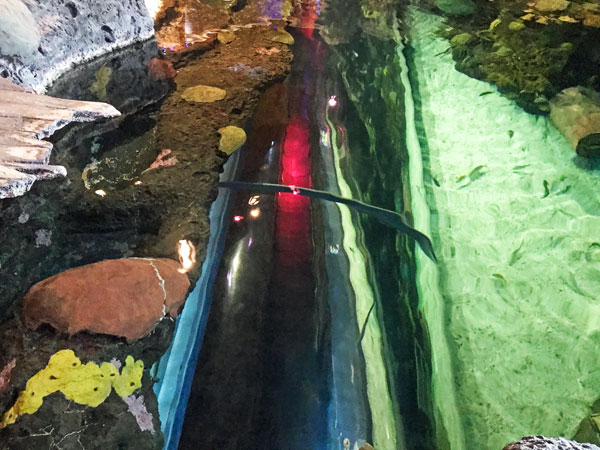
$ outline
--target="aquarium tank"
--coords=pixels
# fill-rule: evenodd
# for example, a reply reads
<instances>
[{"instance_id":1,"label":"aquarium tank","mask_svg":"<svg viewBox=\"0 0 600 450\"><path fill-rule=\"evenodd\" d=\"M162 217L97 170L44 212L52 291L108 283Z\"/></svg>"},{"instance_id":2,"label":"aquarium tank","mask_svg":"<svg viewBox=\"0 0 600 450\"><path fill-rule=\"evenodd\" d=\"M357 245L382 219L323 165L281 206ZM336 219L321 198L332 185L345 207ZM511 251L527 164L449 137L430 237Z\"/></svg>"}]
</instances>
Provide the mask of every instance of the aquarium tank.
<instances>
[{"instance_id":1,"label":"aquarium tank","mask_svg":"<svg viewBox=\"0 0 600 450\"><path fill-rule=\"evenodd\" d=\"M271 450L600 450L600 2L594 0L83 0L0 0L0 449Z\"/></svg>"}]
</instances>

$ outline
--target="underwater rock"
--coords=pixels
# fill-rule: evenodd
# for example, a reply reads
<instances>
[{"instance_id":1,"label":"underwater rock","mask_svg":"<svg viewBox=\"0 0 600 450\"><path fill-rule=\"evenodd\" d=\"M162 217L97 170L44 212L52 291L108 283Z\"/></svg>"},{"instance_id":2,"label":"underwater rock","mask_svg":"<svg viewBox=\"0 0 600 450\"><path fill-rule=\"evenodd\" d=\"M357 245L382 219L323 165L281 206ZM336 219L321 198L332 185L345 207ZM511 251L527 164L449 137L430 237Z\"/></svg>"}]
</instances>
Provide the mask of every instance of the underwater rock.
<instances>
[{"instance_id":1,"label":"underwater rock","mask_svg":"<svg viewBox=\"0 0 600 450\"><path fill-rule=\"evenodd\" d=\"M34 330L44 323L50 325L58 331L72 335L81 331L124 337L130 342L141 338L152 332L158 322L167 315L176 317L185 300L190 284L188 276L178 270L182 267L176 262L169 259L131 258L104 261L68 270L38 283L32 287L23 299L23 311L26 324Z\"/></svg>"},{"instance_id":2,"label":"underwater rock","mask_svg":"<svg viewBox=\"0 0 600 450\"><path fill-rule=\"evenodd\" d=\"M218 131L221 136L219 144L219 150L229 155L241 147L246 141L246 134L244 130L238 127L232 126L228 126L220 129Z\"/></svg>"},{"instance_id":3,"label":"underwater rock","mask_svg":"<svg viewBox=\"0 0 600 450\"><path fill-rule=\"evenodd\" d=\"M505 446L503 450L600 450L600 448L592 444L582 444L562 438L547 438L543 436L527 436L518 441Z\"/></svg>"},{"instance_id":4,"label":"underwater rock","mask_svg":"<svg viewBox=\"0 0 600 450\"><path fill-rule=\"evenodd\" d=\"M544 12L548 12L563 11L568 8L569 4L568 0L538 0L535 4L535 8L540 11Z\"/></svg>"},{"instance_id":5,"label":"underwater rock","mask_svg":"<svg viewBox=\"0 0 600 450\"><path fill-rule=\"evenodd\" d=\"M228 68L231 72L242 75L247 76L254 80L258 80L269 72L267 70L261 67L251 67L242 63L236 63L236 64Z\"/></svg>"},{"instance_id":6,"label":"underwater rock","mask_svg":"<svg viewBox=\"0 0 600 450\"><path fill-rule=\"evenodd\" d=\"M175 78L176 72L171 62L158 58L154 58L149 61L148 66L150 76L153 80L158 81L163 80Z\"/></svg>"},{"instance_id":7,"label":"underwater rock","mask_svg":"<svg viewBox=\"0 0 600 450\"><path fill-rule=\"evenodd\" d=\"M156 43L153 39L142 43L132 45L76 67L58 78L48 89L47 93L52 96L82 100L98 101L98 96L90 89L94 84L98 87L97 78L110 68L110 74L106 79L103 91L106 97L103 101L112 105L120 111L124 117L141 110L147 106L158 102L168 94L171 88L171 82L161 77L170 75L169 70L170 62L160 63L160 70L156 62L151 63L152 59L157 59L158 48ZM99 133L95 128L94 133Z\"/></svg>"},{"instance_id":8,"label":"underwater rock","mask_svg":"<svg viewBox=\"0 0 600 450\"><path fill-rule=\"evenodd\" d=\"M451 45L454 46L463 46L470 42L473 36L469 33L462 33L453 37L450 41Z\"/></svg>"},{"instance_id":9,"label":"underwater rock","mask_svg":"<svg viewBox=\"0 0 600 450\"><path fill-rule=\"evenodd\" d=\"M600 156L600 94L592 90L580 86L565 89L550 100L550 118L552 122L567 139L580 157L595 157Z\"/></svg>"},{"instance_id":10,"label":"underwater rock","mask_svg":"<svg viewBox=\"0 0 600 450\"><path fill-rule=\"evenodd\" d=\"M198 85L186 89L181 95L183 99L189 102L208 103L214 102L222 100L226 97L226 91L222 89L216 87L203 85Z\"/></svg>"},{"instance_id":11,"label":"underwater rock","mask_svg":"<svg viewBox=\"0 0 600 450\"><path fill-rule=\"evenodd\" d=\"M10 79L20 85L30 87L41 93L51 82L75 64L94 58L117 48L123 47L134 42L145 40L153 36L154 32L153 22L148 13L143 0L134 0L127 2L115 0L107 0L100 2L89 0L72 0L65 2L55 2L39 0L34 0L26 2L32 19L19 24L18 30L26 30L33 35L24 40L24 36L16 40L9 51L4 44L0 49L0 70ZM6 29L11 21L2 15L2 28ZM37 39L33 30L38 30L40 37L38 44ZM33 45L37 51L29 52ZM33 28L26 24L30 22L34 23Z\"/></svg>"},{"instance_id":12,"label":"underwater rock","mask_svg":"<svg viewBox=\"0 0 600 450\"><path fill-rule=\"evenodd\" d=\"M470 0L437 0L436 3L439 9L448 14L455 15L469 15L473 13L475 9L475 4Z\"/></svg>"}]
</instances>

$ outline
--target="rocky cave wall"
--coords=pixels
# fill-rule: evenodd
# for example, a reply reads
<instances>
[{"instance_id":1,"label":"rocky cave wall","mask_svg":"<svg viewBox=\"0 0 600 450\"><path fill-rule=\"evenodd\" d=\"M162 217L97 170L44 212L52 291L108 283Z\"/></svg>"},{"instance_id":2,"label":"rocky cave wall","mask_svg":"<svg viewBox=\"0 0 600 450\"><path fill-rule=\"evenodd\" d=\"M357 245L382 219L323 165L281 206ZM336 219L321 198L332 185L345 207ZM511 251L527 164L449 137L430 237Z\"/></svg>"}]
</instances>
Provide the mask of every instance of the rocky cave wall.
<instances>
[{"instance_id":1,"label":"rocky cave wall","mask_svg":"<svg viewBox=\"0 0 600 450\"><path fill-rule=\"evenodd\" d=\"M154 32L153 23L144 0L104 0L100 2L92 0L4 0L0 5L0 75L20 85L31 88L37 92L44 92L46 87L60 75L75 65L121 47L152 37Z\"/></svg>"}]
</instances>

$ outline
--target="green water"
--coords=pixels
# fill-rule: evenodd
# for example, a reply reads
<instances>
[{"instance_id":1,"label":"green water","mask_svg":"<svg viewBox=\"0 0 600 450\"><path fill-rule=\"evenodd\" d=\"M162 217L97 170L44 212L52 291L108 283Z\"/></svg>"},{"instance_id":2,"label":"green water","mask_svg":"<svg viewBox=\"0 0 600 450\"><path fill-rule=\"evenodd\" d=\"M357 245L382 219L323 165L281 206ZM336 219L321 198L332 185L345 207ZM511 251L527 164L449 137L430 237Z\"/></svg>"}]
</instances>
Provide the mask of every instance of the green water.
<instances>
[{"instance_id":1,"label":"green water","mask_svg":"<svg viewBox=\"0 0 600 450\"><path fill-rule=\"evenodd\" d=\"M572 437L594 401L600 396L600 369L596 352L600 343L600 244L600 174L580 163L565 139L545 117L530 115L495 91L494 87L455 71L447 40L437 37L440 18L411 8L408 14L410 44L413 50L410 65L416 103L416 127L423 160L423 184L412 180L413 207L424 208L425 204L414 204L421 193L431 215L428 224L425 210L414 223L426 233L429 225L439 261L439 285L426 258L418 258L420 301L433 338L433 402L439 410L438 425L445 426L452 449L497 449L529 433ZM411 169L419 171L419 164L411 162Z\"/></svg>"}]
</instances>

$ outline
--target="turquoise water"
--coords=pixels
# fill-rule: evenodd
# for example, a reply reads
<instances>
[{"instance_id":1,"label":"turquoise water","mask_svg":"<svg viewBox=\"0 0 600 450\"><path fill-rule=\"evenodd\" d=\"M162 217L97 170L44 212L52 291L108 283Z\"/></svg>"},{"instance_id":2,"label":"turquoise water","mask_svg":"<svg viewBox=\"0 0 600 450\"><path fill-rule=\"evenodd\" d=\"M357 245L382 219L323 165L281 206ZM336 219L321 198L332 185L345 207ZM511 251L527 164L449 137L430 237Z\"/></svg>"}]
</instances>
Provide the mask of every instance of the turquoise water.
<instances>
[{"instance_id":1,"label":"turquoise water","mask_svg":"<svg viewBox=\"0 0 600 450\"><path fill-rule=\"evenodd\" d=\"M424 167L425 201L431 213L431 231L439 259L439 283L421 279L421 302L425 311L429 302L443 302L437 306L442 315L431 315L429 320L441 320L447 344L435 345L433 354L444 360L438 375L441 419L450 425L449 416L459 420L448 428L452 448L496 449L529 433L572 437L599 394L600 381L596 353L600 339L597 302L600 285L600 268L597 245L600 222L600 173L582 166L567 142L545 117L530 115L498 93L493 86L456 72L451 56L442 54L450 44L435 34L443 22L437 17L413 9L408 12L410 43L414 50L412 80L417 87L417 122ZM420 272L429 271L427 262L421 257ZM446 397L454 392L454 403Z\"/></svg>"}]
</instances>

